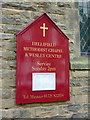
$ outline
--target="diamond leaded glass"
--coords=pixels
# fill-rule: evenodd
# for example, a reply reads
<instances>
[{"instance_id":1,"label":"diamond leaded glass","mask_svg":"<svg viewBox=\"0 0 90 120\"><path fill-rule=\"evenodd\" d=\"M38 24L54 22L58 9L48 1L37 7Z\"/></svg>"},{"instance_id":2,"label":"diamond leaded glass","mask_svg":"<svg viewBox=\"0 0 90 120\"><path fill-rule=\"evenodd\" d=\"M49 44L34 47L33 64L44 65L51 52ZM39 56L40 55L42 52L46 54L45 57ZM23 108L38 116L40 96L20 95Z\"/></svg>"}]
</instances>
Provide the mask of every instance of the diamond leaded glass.
<instances>
[{"instance_id":1,"label":"diamond leaded glass","mask_svg":"<svg viewBox=\"0 0 90 120\"><path fill-rule=\"evenodd\" d=\"M83 1L85 2L79 2L79 6L80 16L80 41L81 51L81 55L90 55L90 1L85 1L87 2Z\"/></svg>"}]
</instances>

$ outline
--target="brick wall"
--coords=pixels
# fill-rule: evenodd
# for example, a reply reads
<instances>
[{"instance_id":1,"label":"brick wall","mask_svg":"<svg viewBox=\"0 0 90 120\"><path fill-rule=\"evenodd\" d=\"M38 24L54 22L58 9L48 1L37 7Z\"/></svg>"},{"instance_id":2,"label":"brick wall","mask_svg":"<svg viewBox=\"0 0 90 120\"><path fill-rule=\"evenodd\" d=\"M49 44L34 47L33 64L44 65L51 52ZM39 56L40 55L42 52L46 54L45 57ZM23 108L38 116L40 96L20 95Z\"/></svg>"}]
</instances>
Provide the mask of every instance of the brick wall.
<instances>
[{"instance_id":1,"label":"brick wall","mask_svg":"<svg viewBox=\"0 0 90 120\"><path fill-rule=\"evenodd\" d=\"M0 91L2 98L0 103L2 103L2 108L1 106L2 113L2 117L5 118L64 118L88 118L88 110L89 106L88 97L90 90L88 86L90 85L90 81L88 73L89 72L88 59L85 57L80 57L79 52L79 28L78 13L78 9L74 7L74 3L70 2L69 3L57 2L12 2L8 2L7 0L4 2L3 0L2 5L2 15L0 15L2 21L0 24L0 29L1 27L0 34L0 40L2 37L2 43L0 43L0 50L1 54L0 57L2 57L2 62L0 65L0 71L2 71L1 78L2 76L2 82L0 79ZM70 47L70 96L70 101L62 102L43 103L27 104L17 105L15 104L16 76L16 41L15 34L21 30L28 24L41 14L44 12L47 12L49 15L62 30L70 39L69 43ZM0 115L1 117L1 113L0 111Z\"/></svg>"}]
</instances>

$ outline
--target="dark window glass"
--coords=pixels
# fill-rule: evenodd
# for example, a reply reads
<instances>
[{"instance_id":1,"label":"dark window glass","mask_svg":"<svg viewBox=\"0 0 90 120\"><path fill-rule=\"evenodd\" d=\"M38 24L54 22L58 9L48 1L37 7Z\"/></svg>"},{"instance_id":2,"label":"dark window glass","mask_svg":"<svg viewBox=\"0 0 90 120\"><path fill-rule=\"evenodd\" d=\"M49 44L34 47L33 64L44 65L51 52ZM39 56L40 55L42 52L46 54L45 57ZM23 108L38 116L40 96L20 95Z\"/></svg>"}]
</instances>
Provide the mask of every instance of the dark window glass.
<instances>
[{"instance_id":1,"label":"dark window glass","mask_svg":"<svg viewBox=\"0 0 90 120\"><path fill-rule=\"evenodd\" d=\"M80 18L80 43L81 51L81 55L90 55L90 1L86 2L88 1L85 2L81 1L83 2L79 2L79 6Z\"/></svg>"}]
</instances>

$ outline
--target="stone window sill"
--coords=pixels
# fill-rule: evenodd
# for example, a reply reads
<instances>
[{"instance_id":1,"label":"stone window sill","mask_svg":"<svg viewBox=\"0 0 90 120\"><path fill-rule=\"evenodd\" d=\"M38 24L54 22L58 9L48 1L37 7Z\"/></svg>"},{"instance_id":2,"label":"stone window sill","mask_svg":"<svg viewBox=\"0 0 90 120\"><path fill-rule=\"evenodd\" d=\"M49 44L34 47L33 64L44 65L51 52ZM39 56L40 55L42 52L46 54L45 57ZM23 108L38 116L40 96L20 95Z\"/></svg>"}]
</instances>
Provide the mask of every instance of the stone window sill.
<instances>
[{"instance_id":1,"label":"stone window sill","mask_svg":"<svg viewBox=\"0 0 90 120\"><path fill-rule=\"evenodd\" d=\"M89 64L90 57L80 56L82 57L72 59L71 61L70 59L70 69L73 70L89 70L90 68L90 62Z\"/></svg>"}]
</instances>

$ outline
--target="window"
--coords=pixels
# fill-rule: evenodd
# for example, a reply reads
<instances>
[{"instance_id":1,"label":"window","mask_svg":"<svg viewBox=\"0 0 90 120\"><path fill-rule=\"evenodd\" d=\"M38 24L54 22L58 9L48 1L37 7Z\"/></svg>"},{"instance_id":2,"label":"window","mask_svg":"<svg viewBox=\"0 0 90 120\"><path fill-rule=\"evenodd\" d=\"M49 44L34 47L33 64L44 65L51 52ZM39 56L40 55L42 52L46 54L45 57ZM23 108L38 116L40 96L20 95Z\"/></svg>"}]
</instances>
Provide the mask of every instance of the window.
<instances>
[{"instance_id":1,"label":"window","mask_svg":"<svg viewBox=\"0 0 90 120\"><path fill-rule=\"evenodd\" d=\"M88 1L86 0L86 3L85 0L84 1L83 3L83 0L81 2L80 1L78 5L79 5L80 20L80 43L81 51L81 55L90 55L90 0Z\"/></svg>"}]
</instances>

